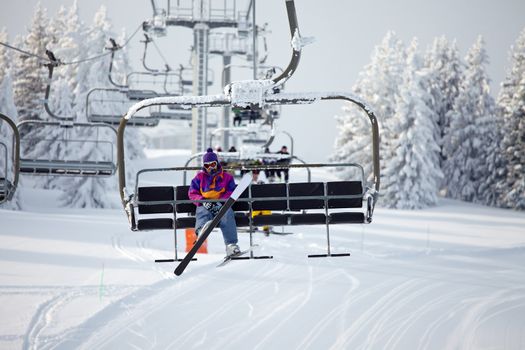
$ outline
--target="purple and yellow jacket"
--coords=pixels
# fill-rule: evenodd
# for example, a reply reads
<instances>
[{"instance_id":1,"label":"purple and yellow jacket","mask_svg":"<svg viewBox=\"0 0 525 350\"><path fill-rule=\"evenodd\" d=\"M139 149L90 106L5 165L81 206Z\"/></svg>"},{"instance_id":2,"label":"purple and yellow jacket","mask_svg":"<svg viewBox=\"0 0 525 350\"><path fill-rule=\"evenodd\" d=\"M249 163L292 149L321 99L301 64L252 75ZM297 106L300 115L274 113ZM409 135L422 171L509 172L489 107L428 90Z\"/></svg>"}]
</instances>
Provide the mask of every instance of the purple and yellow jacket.
<instances>
[{"instance_id":1,"label":"purple and yellow jacket","mask_svg":"<svg viewBox=\"0 0 525 350\"><path fill-rule=\"evenodd\" d=\"M236 186L233 176L230 174L221 170L220 172L212 176L201 170L197 174L193 179L189 188L188 196L191 200L214 199L226 199L230 197ZM202 205L202 203L195 203L196 207Z\"/></svg>"}]
</instances>

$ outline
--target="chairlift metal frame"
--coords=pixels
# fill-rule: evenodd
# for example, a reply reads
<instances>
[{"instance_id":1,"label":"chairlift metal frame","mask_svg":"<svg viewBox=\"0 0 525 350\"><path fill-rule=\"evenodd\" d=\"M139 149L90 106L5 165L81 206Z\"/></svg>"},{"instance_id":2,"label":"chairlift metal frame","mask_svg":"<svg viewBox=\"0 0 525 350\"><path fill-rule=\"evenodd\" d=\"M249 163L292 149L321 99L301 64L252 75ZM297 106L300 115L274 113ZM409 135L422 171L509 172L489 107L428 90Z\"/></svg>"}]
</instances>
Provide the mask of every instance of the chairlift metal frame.
<instances>
[{"instance_id":1,"label":"chairlift metal frame","mask_svg":"<svg viewBox=\"0 0 525 350\"><path fill-rule=\"evenodd\" d=\"M0 120L6 123L12 131L13 135L12 152L12 165L13 173L11 179L8 176L9 165L8 156L8 148L6 144L0 141L0 145L4 151L5 160L4 169L4 177L0 177L0 204L10 201L13 197L18 185L20 161L20 133L15 123L7 116L1 113L0 114Z\"/></svg>"}]
</instances>

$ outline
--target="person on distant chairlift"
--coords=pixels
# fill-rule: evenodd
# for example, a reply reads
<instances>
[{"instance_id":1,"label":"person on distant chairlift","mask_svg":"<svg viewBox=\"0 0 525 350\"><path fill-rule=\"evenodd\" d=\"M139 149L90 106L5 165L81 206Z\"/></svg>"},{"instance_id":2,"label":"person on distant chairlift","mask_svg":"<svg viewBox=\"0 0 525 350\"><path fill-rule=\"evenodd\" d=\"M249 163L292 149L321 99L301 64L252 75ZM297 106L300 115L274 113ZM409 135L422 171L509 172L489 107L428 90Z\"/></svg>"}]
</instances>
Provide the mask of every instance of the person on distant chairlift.
<instances>
[{"instance_id":1,"label":"person on distant chairlift","mask_svg":"<svg viewBox=\"0 0 525 350\"><path fill-rule=\"evenodd\" d=\"M228 165L232 166L236 166L239 165L239 162L234 160L233 161L231 160L235 158L233 157L231 158L228 164ZM236 150L235 146L231 146L228 150L228 152L233 153L237 152L237 148ZM234 172L234 174L232 175L237 176L238 174L238 172Z\"/></svg>"},{"instance_id":2,"label":"person on distant chairlift","mask_svg":"<svg viewBox=\"0 0 525 350\"><path fill-rule=\"evenodd\" d=\"M256 120L261 118L261 113L260 109L251 109L249 112L249 123L255 123L256 121Z\"/></svg>"},{"instance_id":3,"label":"person on distant chairlift","mask_svg":"<svg viewBox=\"0 0 525 350\"><path fill-rule=\"evenodd\" d=\"M264 184L264 181L260 180L259 175L259 170L253 170L252 173L252 183L257 184ZM252 213L252 218L259 215L271 215L272 212L269 210L253 210ZM266 225L262 227L263 231L266 236L270 236L269 235L272 230L272 227L268 225Z\"/></svg>"},{"instance_id":4,"label":"person on distant chairlift","mask_svg":"<svg viewBox=\"0 0 525 350\"><path fill-rule=\"evenodd\" d=\"M287 184L288 183L289 177L289 169L277 169L276 172L277 178L278 176L279 181L282 181L281 175L281 171L284 175L284 180ZM291 159L289 158L283 158L276 161L277 166L278 165L285 166L290 164ZM283 145L280 151L276 152L278 154L287 155L291 154L288 151L287 146Z\"/></svg>"},{"instance_id":5,"label":"person on distant chairlift","mask_svg":"<svg viewBox=\"0 0 525 350\"><path fill-rule=\"evenodd\" d=\"M268 170L264 170L267 180L271 183L275 181L275 170L273 169L266 169ZM271 165L275 164L275 161L273 159L267 158L263 158L263 164L266 165ZM266 147L264 153L269 154L271 153L269 147Z\"/></svg>"},{"instance_id":6,"label":"person on distant chairlift","mask_svg":"<svg viewBox=\"0 0 525 350\"><path fill-rule=\"evenodd\" d=\"M203 167L192 180L191 184L189 188L188 195L191 200L202 200L205 202L195 202L196 208L196 221L195 226L197 237L204 225L215 217L223 205L219 202L205 201L215 199L226 199L230 197L236 186L233 176L222 169L217 156L210 147L202 158ZM233 210L230 207L221 220L218 226L220 227L226 247L226 255L235 255L240 253L240 249L238 243L237 229Z\"/></svg>"},{"instance_id":7,"label":"person on distant chairlift","mask_svg":"<svg viewBox=\"0 0 525 350\"><path fill-rule=\"evenodd\" d=\"M242 118L241 113L242 115L242 111L241 108L237 107L233 107L232 110L234 114L233 122L233 126L241 126Z\"/></svg>"},{"instance_id":8,"label":"person on distant chairlift","mask_svg":"<svg viewBox=\"0 0 525 350\"><path fill-rule=\"evenodd\" d=\"M215 151L216 153L223 152L222 147L219 145L218 144L215 148ZM220 160L220 165L223 167L225 167L229 164L223 159Z\"/></svg>"}]
</instances>

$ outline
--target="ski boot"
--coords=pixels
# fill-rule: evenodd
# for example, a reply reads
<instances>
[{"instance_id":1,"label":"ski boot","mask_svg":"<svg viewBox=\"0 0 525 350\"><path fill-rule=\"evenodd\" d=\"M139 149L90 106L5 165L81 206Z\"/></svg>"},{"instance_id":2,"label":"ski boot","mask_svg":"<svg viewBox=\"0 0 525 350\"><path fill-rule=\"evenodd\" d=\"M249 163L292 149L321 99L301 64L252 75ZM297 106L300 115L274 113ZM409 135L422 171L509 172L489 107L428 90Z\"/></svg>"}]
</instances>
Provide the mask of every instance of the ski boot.
<instances>
[{"instance_id":1,"label":"ski boot","mask_svg":"<svg viewBox=\"0 0 525 350\"><path fill-rule=\"evenodd\" d=\"M226 247L226 256L233 256L237 255L241 252L239 246L236 244L228 244Z\"/></svg>"}]
</instances>

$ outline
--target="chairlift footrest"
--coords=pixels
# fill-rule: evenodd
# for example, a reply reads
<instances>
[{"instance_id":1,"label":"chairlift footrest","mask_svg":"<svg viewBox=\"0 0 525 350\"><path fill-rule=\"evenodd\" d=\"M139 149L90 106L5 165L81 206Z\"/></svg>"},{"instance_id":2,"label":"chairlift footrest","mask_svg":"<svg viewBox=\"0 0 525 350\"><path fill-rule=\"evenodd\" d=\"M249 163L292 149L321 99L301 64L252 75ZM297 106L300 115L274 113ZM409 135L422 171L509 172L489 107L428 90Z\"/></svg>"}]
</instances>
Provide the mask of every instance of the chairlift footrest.
<instances>
[{"instance_id":1,"label":"chairlift footrest","mask_svg":"<svg viewBox=\"0 0 525 350\"><path fill-rule=\"evenodd\" d=\"M238 256L236 257L232 257L231 260L240 260L257 259L273 259L273 256L252 256L254 257L246 256Z\"/></svg>"},{"instance_id":2,"label":"chairlift footrest","mask_svg":"<svg viewBox=\"0 0 525 350\"><path fill-rule=\"evenodd\" d=\"M308 255L308 258L312 258L327 257L335 257L350 256L350 253L339 253L337 254L312 254Z\"/></svg>"},{"instance_id":3,"label":"chairlift footrest","mask_svg":"<svg viewBox=\"0 0 525 350\"><path fill-rule=\"evenodd\" d=\"M155 261L153 262L158 263L171 262L182 261L182 258L178 258L180 259L155 259ZM193 258L190 260L195 261L197 260L197 258Z\"/></svg>"}]
</instances>

